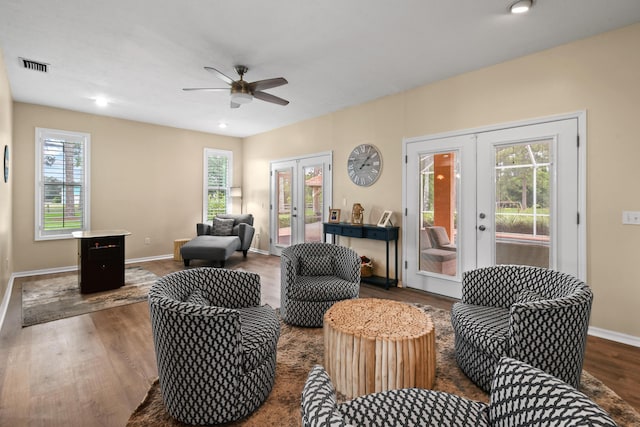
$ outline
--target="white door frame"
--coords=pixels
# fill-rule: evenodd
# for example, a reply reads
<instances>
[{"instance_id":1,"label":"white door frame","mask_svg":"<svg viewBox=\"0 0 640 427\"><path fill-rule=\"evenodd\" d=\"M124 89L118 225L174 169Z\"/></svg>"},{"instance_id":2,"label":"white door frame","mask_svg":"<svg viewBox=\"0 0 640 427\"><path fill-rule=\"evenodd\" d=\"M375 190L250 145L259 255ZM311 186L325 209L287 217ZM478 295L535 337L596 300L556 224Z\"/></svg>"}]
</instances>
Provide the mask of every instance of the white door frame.
<instances>
[{"instance_id":1,"label":"white door frame","mask_svg":"<svg viewBox=\"0 0 640 427\"><path fill-rule=\"evenodd\" d=\"M587 253L587 242L586 225L587 221L586 206L586 188L587 178L586 174L587 156L587 137L586 133L587 125L587 116L585 110L570 113L486 126L411 138L404 138L403 143L403 157L405 161L402 177L402 207L404 214L402 232L403 242L402 246L403 258L403 283L407 272L407 255L412 248L407 248L408 233L415 233L414 225L407 221L408 204L407 187L407 168L406 164L408 157L407 149L409 144L422 141L424 142L440 140L454 137L471 136L481 133L539 124L544 123L569 119L576 119L579 146L578 155L578 184L577 191L579 223L578 224L577 239L578 255L577 276L582 280L587 280L587 269L586 265ZM459 295L452 295L458 298Z\"/></svg>"},{"instance_id":2,"label":"white door frame","mask_svg":"<svg viewBox=\"0 0 640 427\"><path fill-rule=\"evenodd\" d=\"M270 202L269 225L271 240L269 244L269 253L280 256L281 250L287 246L285 245L276 244L274 237L277 230L274 215L275 204L278 199L274 193L275 185L275 177L273 173L278 164L292 169L292 193L294 201L299 201L303 204L297 203L297 215L296 219L292 218L291 230L292 238L304 235L304 186L301 180L305 178L301 175L305 166L323 164L323 197L322 218L323 222L327 220L328 211L328 207L332 202L332 151L316 153L300 156L274 160L270 162L270 191L269 198ZM292 245L297 241L291 241Z\"/></svg>"}]
</instances>

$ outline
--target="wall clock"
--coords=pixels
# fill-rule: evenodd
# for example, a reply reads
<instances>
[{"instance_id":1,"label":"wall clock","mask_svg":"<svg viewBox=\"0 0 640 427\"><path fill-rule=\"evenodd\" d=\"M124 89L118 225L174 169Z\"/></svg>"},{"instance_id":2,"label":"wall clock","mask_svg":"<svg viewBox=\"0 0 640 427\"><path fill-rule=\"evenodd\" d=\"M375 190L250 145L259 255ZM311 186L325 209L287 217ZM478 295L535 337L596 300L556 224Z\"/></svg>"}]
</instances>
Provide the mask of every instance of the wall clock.
<instances>
[{"instance_id":1,"label":"wall clock","mask_svg":"<svg viewBox=\"0 0 640 427\"><path fill-rule=\"evenodd\" d=\"M347 172L352 182L359 186L369 186L376 182L381 173L382 165L382 157L379 151L374 145L368 144L360 144L353 149L349 156L347 164Z\"/></svg>"},{"instance_id":2,"label":"wall clock","mask_svg":"<svg viewBox=\"0 0 640 427\"><path fill-rule=\"evenodd\" d=\"M8 145L5 145L4 150L4 183L8 182L9 170L9 149Z\"/></svg>"}]
</instances>

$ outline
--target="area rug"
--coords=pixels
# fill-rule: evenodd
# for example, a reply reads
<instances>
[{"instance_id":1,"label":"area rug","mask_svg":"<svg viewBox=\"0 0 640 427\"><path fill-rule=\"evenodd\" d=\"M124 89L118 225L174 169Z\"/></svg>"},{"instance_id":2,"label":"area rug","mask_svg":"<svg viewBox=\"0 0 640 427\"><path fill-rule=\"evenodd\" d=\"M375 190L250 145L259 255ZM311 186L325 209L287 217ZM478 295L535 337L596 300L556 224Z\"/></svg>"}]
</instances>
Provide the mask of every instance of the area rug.
<instances>
[{"instance_id":1,"label":"area rug","mask_svg":"<svg viewBox=\"0 0 640 427\"><path fill-rule=\"evenodd\" d=\"M33 280L22 284L22 323L24 327L114 307L144 301L147 297L148 289L158 277L154 274L140 267L126 267L125 272L125 285L117 289L89 294L80 294L77 272L64 274L51 278Z\"/></svg>"},{"instance_id":2,"label":"area rug","mask_svg":"<svg viewBox=\"0 0 640 427\"><path fill-rule=\"evenodd\" d=\"M281 335L278 343L275 385L269 397L261 407L246 419L225 425L234 426L285 426L289 427L300 426L300 395L308 373L314 364L323 364L323 334L321 328L315 329L297 328L281 322ZM449 312L428 306L417 305L432 316L436 329L437 362L435 389L455 394L479 401L488 402L488 395L468 380L456 365L454 354L453 331L450 324ZM620 426L640 425L640 416L635 410L601 382L583 370L581 390L610 414ZM127 427L173 427L186 425L171 418L165 410L162 401L158 380L156 379L145 398L128 420Z\"/></svg>"}]
</instances>

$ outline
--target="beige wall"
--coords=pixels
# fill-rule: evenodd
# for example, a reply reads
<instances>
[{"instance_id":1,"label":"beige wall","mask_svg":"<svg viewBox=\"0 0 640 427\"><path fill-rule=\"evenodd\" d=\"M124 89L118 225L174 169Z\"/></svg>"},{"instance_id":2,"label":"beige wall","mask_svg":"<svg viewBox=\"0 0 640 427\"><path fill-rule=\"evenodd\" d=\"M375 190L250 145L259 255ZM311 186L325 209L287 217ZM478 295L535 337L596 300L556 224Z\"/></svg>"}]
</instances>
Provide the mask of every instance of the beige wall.
<instances>
[{"instance_id":1,"label":"beige wall","mask_svg":"<svg viewBox=\"0 0 640 427\"><path fill-rule=\"evenodd\" d=\"M127 229L133 234L126 238L126 259L160 256L173 253L173 239L195 236L195 224L202 220L203 170L203 158L204 148L231 150L234 154L234 185L242 185L242 143L240 139L76 112L72 111L16 102L14 106L14 134L13 177L15 184L13 208L15 271L25 271L77 265L77 243L72 239L45 241L34 241L34 183L35 127L41 127L91 133L91 229ZM151 238L151 245L145 245L145 237Z\"/></svg>"},{"instance_id":2,"label":"beige wall","mask_svg":"<svg viewBox=\"0 0 640 427\"><path fill-rule=\"evenodd\" d=\"M621 211L640 210L640 143L637 123L640 117L640 23L625 28L462 75L311 120L245 139L244 150L245 174L244 178L249 210L256 215L256 224L263 236L259 248L268 250L268 179L268 160L332 149L334 154L334 183L333 206L345 209L341 200L346 199L346 211L358 201L366 208L365 219L372 223L377 217L371 213L386 209L398 212L401 208L402 138L413 137L585 110L587 111L588 164L587 192L588 242L587 279L595 294L591 322L593 326L640 337L640 324L635 313L640 305L640 226L621 225ZM384 168L380 180L371 188L359 188L349 182L346 172L346 160L350 149L362 142L374 143L384 155ZM374 248L353 238L347 244L380 260L383 256L381 248Z\"/></svg>"},{"instance_id":3,"label":"beige wall","mask_svg":"<svg viewBox=\"0 0 640 427\"><path fill-rule=\"evenodd\" d=\"M12 233L12 189L15 181L14 176L14 154L12 144L12 114L13 108L10 88L4 62L2 50L0 48L0 157L4 158L4 149L5 145L9 147L10 159L10 172L8 184L4 182L4 173L0 172L0 215L0 302L4 296L13 270ZM2 159L2 170L4 170L4 163Z\"/></svg>"}]
</instances>

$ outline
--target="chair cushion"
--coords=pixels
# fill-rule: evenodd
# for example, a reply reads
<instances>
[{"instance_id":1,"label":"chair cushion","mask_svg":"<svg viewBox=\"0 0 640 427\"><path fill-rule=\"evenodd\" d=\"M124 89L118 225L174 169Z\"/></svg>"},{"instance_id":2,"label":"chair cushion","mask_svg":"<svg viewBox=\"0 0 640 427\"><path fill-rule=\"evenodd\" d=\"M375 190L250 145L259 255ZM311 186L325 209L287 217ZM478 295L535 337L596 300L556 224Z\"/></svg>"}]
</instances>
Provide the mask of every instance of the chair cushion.
<instances>
[{"instance_id":1,"label":"chair cushion","mask_svg":"<svg viewBox=\"0 0 640 427\"><path fill-rule=\"evenodd\" d=\"M265 359L276 352L277 343L279 336L279 322L275 310L271 307L267 305L243 308L238 309L240 317L242 339L243 365L245 372L250 371L261 365Z\"/></svg>"},{"instance_id":2,"label":"chair cushion","mask_svg":"<svg viewBox=\"0 0 640 427\"><path fill-rule=\"evenodd\" d=\"M421 251L422 258L425 259L438 262L444 262L452 260L455 260L457 256L456 252L440 249L433 248L429 248Z\"/></svg>"},{"instance_id":3,"label":"chair cushion","mask_svg":"<svg viewBox=\"0 0 640 427\"><path fill-rule=\"evenodd\" d=\"M290 287L288 297L293 300L314 301L318 302L325 301L335 301L357 297L359 288L355 287L352 282L346 281L335 276L298 276L295 286Z\"/></svg>"},{"instance_id":4,"label":"chair cushion","mask_svg":"<svg viewBox=\"0 0 640 427\"><path fill-rule=\"evenodd\" d=\"M230 236L232 233L234 221L233 219L224 219L216 217L213 220L213 224L211 230L211 234L215 236Z\"/></svg>"},{"instance_id":5,"label":"chair cushion","mask_svg":"<svg viewBox=\"0 0 640 427\"><path fill-rule=\"evenodd\" d=\"M181 256L185 259L226 260L237 250L241 247L240 239L236 236L220 236L202 235L194 238L181 247Z\"/></svg>"},{"instance_id":6,"label":"chair cushion","mask_svg":"<svg viewBox=\"0 0 640 427\"><path fill-rule=\"evenodd\" d=\"M301 257L299 260L299 274L303 276L319 276L334 275L334 257L329 255L324 256L313 256Z\"/></svg>"},{"instance_id":7,"label":"chair cushion","mask_svg":"<svg viewBox=\"0 0 640 427\"><path fill-rule=\"evenodd\" d=\"M508 355L508 339L510 314L508 309L473 305L461 303L455 303L451 311L452 325L456 334L476 347L488 353L496 355Z\"/></svg>"}]
</instances>

